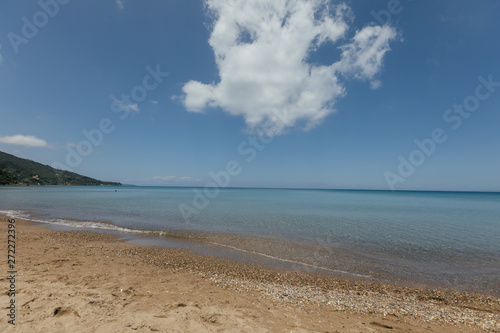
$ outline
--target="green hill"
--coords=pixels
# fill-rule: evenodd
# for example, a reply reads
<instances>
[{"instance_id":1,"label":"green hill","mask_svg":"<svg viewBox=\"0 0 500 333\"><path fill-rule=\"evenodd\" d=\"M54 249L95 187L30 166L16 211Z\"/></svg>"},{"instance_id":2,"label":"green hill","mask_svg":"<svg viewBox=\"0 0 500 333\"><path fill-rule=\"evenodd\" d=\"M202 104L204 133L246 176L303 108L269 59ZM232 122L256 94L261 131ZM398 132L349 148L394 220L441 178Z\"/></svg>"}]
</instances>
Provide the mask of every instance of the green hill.
<instances>
[{"instance_id":1,"label":"green hill","mask_svg":"<svg viewBox=\"0 0 500 333\"><path fill-rule=\"evenodd\" d=\"M0 151L0 185L94 185L121 186L121 183L111 182L105 182L71 172L62 170L55 169L49 166L38 163L31 160L20 158Z\"/></svg>"}]
</instances>

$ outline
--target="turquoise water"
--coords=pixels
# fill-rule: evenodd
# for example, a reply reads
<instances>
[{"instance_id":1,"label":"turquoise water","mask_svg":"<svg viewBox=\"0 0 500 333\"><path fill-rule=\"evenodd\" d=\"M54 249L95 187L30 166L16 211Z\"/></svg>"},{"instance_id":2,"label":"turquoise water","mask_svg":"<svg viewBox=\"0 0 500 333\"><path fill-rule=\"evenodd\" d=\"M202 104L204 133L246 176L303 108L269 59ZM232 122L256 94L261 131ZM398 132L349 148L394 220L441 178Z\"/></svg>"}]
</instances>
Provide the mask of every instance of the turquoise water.
<instances>
[{"instance_id":1,"label":"turquoise water","mask_svg":"<svg viewBox=\"0 0 500 333\"><path fill-rule=\"evenodd\" d=\"M432 284L499 295L500 275L500 193L414 192L317 190L285 189L221 189L217 196L205 202L206 207L194 206L195 188L145 187L78 187L49 186L45 187L0 187L0 213L55 224L76 227L111 229L127 234L136 234L140 231L149 231L145 235L160 235L162 230L170 230L224 234L210 252L227 256L229 252L238 252L247 260L265 260L267 264L288 263L291 269L303 269L357 276L384 281ZM186 220L181 213L179 204L199 209ZM153 244L161 246L162 239L156 239Z\"/></svg>"}]
</instances>

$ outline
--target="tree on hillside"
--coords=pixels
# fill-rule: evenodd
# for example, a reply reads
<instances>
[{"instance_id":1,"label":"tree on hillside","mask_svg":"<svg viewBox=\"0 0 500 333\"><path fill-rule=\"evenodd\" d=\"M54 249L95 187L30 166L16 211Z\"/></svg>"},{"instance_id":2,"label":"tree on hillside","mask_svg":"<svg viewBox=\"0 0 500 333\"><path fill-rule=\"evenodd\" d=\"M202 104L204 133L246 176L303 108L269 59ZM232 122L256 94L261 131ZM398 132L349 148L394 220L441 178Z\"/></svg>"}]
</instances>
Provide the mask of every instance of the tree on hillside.
<instances>
[{"instance_id":1,"label":"tree on hillside","mask_svg":"<svg viewBox=\"0 0 500 333\"><path fill-rule=\"evenodd\" d=\"M6 169L6 165L2 164L0 164L0 185L7 185L12 183L12 180L7 173Z\"/></svg>"}]
</instances>

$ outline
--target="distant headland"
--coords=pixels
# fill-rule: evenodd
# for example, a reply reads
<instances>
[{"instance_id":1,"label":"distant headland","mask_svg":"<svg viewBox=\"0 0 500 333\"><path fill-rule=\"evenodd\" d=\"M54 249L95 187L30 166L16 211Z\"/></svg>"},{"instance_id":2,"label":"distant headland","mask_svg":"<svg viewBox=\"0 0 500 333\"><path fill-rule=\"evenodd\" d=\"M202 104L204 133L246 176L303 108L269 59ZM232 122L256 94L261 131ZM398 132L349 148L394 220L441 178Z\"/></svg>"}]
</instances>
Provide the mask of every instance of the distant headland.
<instances>
[{"instance_id":1,"label":"distant headland","mask_svg":"<svg viewBox=\"0 0 500 333\"><path fill-rule=\"evenodd\" d=\"M0 185L22 185L26 186L35 185L80 185L103 186L121 186L122 183L102 181L88 177L72 172L63 170L55 169L49 166L26 159L20 158L0 151Z\"/></svg>"}]
</instances>

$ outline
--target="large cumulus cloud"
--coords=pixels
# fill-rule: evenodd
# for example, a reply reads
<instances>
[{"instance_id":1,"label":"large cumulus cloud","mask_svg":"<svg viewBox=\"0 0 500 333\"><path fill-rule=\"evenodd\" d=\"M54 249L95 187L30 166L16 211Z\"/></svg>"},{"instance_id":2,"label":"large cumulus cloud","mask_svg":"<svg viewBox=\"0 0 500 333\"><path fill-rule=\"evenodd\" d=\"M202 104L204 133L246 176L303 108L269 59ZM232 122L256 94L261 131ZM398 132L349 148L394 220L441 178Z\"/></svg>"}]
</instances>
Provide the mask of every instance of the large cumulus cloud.
<instances>
[{"instance_id":1,"label":"large cumulus cloud","mask_svg":"<svg viewBox=\"0 0 500 333\"><path fill-rule=\"evenodd\" d=\"M183 103L188 111L201 112L208 108L219 107L230 114L243 116L249 128L272 128L273 134L278 134L300 122L305 124L306 129L321 123L335 108L336 101L346 93L342 80L354 78L371 81L372 89L381 85L375 77L382 67L384 55L390 50L389 42L396 37L396 30L389 26L367 26L360 30L350 33L351 11L345 4L332 5L329 1L317 0L206 0L206 6L214 21L209 42L213 50L219 72L220 82L207 84L192 79L183 86ZM340 57L325 64L312 64L307 59L324 43L333 43L340 48ZM349 33L353 36L346 38Z\"/></svg>"}]
</instances>

